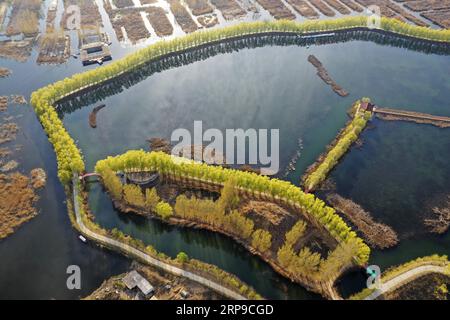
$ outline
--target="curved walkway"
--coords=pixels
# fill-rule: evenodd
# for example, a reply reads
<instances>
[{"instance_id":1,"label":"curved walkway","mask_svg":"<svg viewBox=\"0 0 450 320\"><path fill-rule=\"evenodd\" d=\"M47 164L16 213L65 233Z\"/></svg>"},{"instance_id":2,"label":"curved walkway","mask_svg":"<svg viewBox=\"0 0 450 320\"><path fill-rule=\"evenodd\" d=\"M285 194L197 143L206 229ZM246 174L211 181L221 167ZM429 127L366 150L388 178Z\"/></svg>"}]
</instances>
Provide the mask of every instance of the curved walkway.
<instances>
[{"instance_id":1,"label":"curved walkway","mask_svg":"<svg viewBox=\"0 0 450 320\"><path fill-rule=\"evenodd\" d=\"M410 270L400 274L384 283L381 284L381 288L376 290L370 295L363 300L375 300L381 295L387 292L395 289L420 276L430 273L440 273L445 274L447 267L438 266L434 265L422 265Z\"/></svg>"},{"instance_id":2,"label":"curved walkway","mask_svg":"<svg viewBox=\"0 0 450 320\"><path fill-rule=\"evenodd\" d=\"M104 245L117 249L141 260L146 262L148 264L154 266L177 276L184 277L210 288L215 291L227 297L238 300L246 300L247 298L213 281L193 273L171 265L162 261L158 260L139 250L129 245L120 242L114 239L96 233L87 228L84 224L81 218L79 204L77 200L78 196L78 192L76 185L79 177L75 176L72 181L73 185L73 194L74 210L76 217L76 222L81 232L82 233L89 238L99 242Z\"/></svg>"}]
</instances>

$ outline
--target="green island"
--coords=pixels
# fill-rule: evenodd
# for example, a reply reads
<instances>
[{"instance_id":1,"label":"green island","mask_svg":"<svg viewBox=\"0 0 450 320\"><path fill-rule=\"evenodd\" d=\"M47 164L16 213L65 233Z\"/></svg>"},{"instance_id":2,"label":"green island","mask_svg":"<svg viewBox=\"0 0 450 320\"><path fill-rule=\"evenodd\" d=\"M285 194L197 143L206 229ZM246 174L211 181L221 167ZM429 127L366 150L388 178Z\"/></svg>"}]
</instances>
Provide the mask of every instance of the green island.
<instances>
[{"instance_id":1,"label":"green island","mask_svg":"<svg viewBox=\"0 0 450 320\"><path fill-rule=\"evenodd\" d=\"M227 234L240 242L253 253L259 255L281 274L330 299L340 299L334 288L335 281L345 272L354 267L364 267L369 260L370 249L333 209L310 192L318 186L356 140L371 116L370 112L360 110L358 101L354 107L354 115L324 158L314 168L304 180L307 193L289 182L252 173L175 158L160 152L129 151L122 155L101 160L96 165L96 174L101 176L103 183L119 206L131 206L133 211L149 214L175 224L193 222L204 228ZM332 20L299 22L287 21L243 23L221 29L198 32L179 38L154 44L100 68L82 73L49 85L34 92L31 97L31 103L55 151L58 164L58 177L64 185L69 199L68 205L73 225L82 233L104 245L136 257L142 253L168 265L182 267L211 279L246 298L258 298L257 293L234 277L212 266L190 259L171 259L157 252L151 247L116 230L105 230L93 221L87 202L85 190L79 178L85 174L85 165L81 151L65 128L54 107L59 100L90 89L136 69L149 62L195 48L242 37L272 34L295 34L301 36L349 30L366 29L367 19L363 17L349 17ZM240 199L270 202L278 205L295 217L293 223L284 235L284 243L270 251L274 235L261 228L256 229L236 208ZM156 171L162 180L190 188L216 193L216 200L198 198L181 194L171 203L152 189L142 192L138 187L121 183L117 174L147 174ZM450 30L437 30L413 26L394 19L381 18L381 27L372 32L384 32L421 40L442 43L450 43ZM307 227L313 227L327 245L329 252L325 259L307 247L298 247L298 242ZM199 209L197 214L193 213L192 207ZM359 298L368 296L365 292Z\"/></svg>"}]
</instances>

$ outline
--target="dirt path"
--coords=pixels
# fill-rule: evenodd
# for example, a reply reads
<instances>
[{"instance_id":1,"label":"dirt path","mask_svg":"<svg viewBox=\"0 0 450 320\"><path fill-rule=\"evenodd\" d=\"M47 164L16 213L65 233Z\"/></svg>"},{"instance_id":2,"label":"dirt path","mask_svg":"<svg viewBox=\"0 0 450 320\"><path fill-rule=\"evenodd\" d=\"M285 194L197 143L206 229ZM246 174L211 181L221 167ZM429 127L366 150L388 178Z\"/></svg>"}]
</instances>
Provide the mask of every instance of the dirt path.
<instances>
[{"instance_id":1,"label":"dirt path","mask_svg":"<svg viewBox=\"0 0 450 320\"><path fill-rule=\"evenodd\" d=\"M381 284L381 288L373 292L372 294L365 298L365 300L375 300L380 296L387 292L395 289L409 282L422 275L432 273L439 273L446 274L446 267L437 266L433 265L423 265L407 271L401 274L386 282Z\"/></svg>"}]
</instances>

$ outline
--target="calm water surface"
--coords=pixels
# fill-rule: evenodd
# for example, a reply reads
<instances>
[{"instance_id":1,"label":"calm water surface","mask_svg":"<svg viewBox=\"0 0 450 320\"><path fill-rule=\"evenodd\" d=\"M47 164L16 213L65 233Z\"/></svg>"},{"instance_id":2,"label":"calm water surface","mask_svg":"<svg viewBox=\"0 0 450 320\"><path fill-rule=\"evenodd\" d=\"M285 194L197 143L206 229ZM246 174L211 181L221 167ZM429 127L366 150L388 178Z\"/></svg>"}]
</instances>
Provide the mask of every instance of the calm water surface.
<instances>
[{"instance_id":1,"label":"calm water surface","mask_svg":"<svg viewBox=\"0 0 450 320\"><path fill-rule=\"evenodd\" d=\"M267 46L214 56L202 61L157 73L120 93L101 99L83 108L64 114L64 122L70 133L77 138L86 158L88 167L92 170L97 160L133 149L148 149L147 139L153 137L169 138L173 129L186 128L192 132L194 120L202 120L205 128L257 128L280 129L281 161L283 168L297 150L297 142L300 137L305 144L296 171L288 177L296 184L302 172L324 149L347 120L345 112L356 99L368 95L379 105L450 116L448 100L450 91L450 59L446 56L429 55L408 50L359 41L304 48L296 46ZM354 149L333 174L338 192L353 199L373 213L375 217L405 231L420 228L420 223L414 218L423 208L422 203L435 195L448 192L450 186L448 182L449 131L429 126L403 123L374 121L372 130L367 130L362 137L366 144L359 150ZM97 187L93 187L90 201L99 223L108 228L117 227L172 256L183 250L191 256L216 264L226 270L234 273L268 297L281 298L308 297L299 287L282 280L258 259L247 254L230 240L207 232L168 227L156 221L127 216L115 212L105 194ZM449 238L424 235L418 238L407 237L397 248L383 252L374 252L371 262L378 264L383 268L423 255L434 253L448 253ZM315 74L315 70L307 61L308 54L314 54L321 60L335 80L351 93L347 98L338 97ZM106 104L106 108L98 114L98 129L90 129L87 117L95 105ZM358 275L354 281L362 281Z\"/></svg>"},{"instance_id":2,"label":"calm water surface","mask_svg":"<svg viewBox=\"0 0 450 320\"><path fill-rule=\"evenodd\" d=\"M147 148L146 138L155 137L169 138L172 130L180 127L191 129L194 120L203 120L205 128L279 128L282 170L297 150L297 142L300 137L305 145L295 171L288 179L296 183L304 170L324 149L347 120L345 112L353 101L363 96L369 96L380 105L445 115L449 115L450 63L448 56L432 55L361 41L306 48L295 46L282 47L270 46L215 56L205 60L155 74L123 92L64 115L64 123L83 151L90 171L97 160L135 148ZM77 298L90 292L107 277L125 271L129 264L128 260L119 255L80 242L68 219L63 188L56 178L56 162L51 146L32 111L26 106L11 106L9 113L15 116L21 130L15 143L24 146L16 156L22 164L21 171L26 172L35 167L43 167L48 173L48 185L40 194L39 215L10 237L0 242L0 274L0 298ZM375 129L364 132L365 147L351 152L333 174L339 192L354 199L376 216L407 230L408 226L402 226L403 217L417 217L423 202L448 191L448 132L426 126L375 122ZM114 211L109 200L97 185L92 185L89 201L99 223L106 228L117 227L172 256L183 250L191 256L215 264L235 274L266 296L273 298L318 298L278 276L265 264L225 237L207 232L169 227L156 221L123 215ZM71 60L63 66L35 66L36 51L26 64L0 59L1 66L13 69L13 76L0 80L0 94L24 94L27 98L33 90L81 70L79 60ZM384 267L434 252L449 253L449 237L422 236L405 240L395 249L385 252L373 252L372 261ZM352 94L346 98L340 98L315 75L315 69L306 61L308 54L314 54L322 61L334 79ZM70 291L65 288L66 269L69 264L81 265L83 278L82 291ZM98 114L98 129L91 129L88 124L88 113L101 102L108 106ZM129 52L116 46L112 49L116 58ZM401 181L408 181L408 188L402 191ZM389 184L388 192L384 193L382 183ZM402 159L402 150L408 153L407 159ZM400 164L404 161L408 164L404 169ZM414 168L414 158L420 166ZM393 180L381 180L385 175ZM391 175L396 170L400 170L396 176Z\"/></svg>"}]
</instances>

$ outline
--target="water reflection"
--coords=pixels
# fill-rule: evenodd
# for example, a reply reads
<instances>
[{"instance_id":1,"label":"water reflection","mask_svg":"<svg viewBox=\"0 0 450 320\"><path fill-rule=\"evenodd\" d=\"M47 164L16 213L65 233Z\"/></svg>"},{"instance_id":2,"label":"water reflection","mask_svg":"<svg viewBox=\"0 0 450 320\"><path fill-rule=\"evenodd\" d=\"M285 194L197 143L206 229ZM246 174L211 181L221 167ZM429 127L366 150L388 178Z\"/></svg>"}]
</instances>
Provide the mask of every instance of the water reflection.
<instances>
[{"instance_id":1,"label":"water reflection","mask_svg":"<svg viewBox=\"0 0 450 320\"><path fill-rule=\"evenodd\" d=\"M171 55L159 60L150 62L134 71L125 75L116 78L104 84L63 100L57 104L57 108L61 117L66 113L70 113L80 108L100 101L110 96L115 95L137 84L156 73L190 64L199 61L205 60L214 56L238 51L244 49L259 48L269 46L301 46L305 47L349 42L357 40L360 41L370 41L382 45L408 49L429 54L447 55L450 54L450 46L443 44L441 45L425 41L414 40L398 36L388 35L381 33L365 31L348 31L338 32L331 36L324 36L316 38L308 38L290 35L255 36L202 47Z\"/></svg>"}]
</instances>

